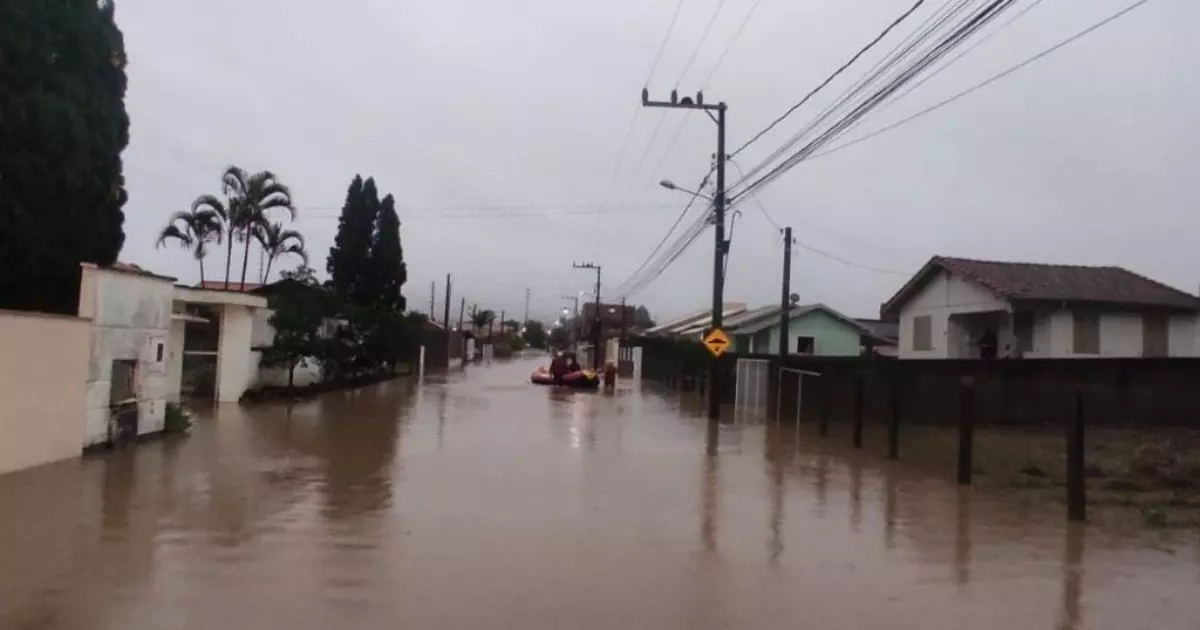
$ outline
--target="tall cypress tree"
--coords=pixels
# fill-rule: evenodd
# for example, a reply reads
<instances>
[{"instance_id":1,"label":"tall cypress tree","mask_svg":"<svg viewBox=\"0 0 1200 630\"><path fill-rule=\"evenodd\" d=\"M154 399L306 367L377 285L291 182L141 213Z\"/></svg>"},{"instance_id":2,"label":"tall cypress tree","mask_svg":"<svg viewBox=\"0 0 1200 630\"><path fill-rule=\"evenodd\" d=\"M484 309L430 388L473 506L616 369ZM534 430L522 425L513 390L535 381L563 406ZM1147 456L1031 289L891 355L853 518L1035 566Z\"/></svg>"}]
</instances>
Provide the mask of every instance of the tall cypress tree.
<instances>
[{"instance_id":1,"label":"tall cypress tree","mask_svg":"<svg viewBox=\"0 0 1200 630\"><path fill-rule=\"evenodd\" d=\"M126 59L122 35L114 20L115 8L109 0L59 0L39 2L0 2L0 140L0 307L70 313L77 309L79 262L109 264L115 261L124 241L122 208L126 200L120 155L128 142L128 118L124 105Z\"/></svg>"},{"instance_id":2,"label":"tall cypress tree","mask_svg":"<svg viewBox=\"0 0 1200 630\"><path fill-rule=\"evenodd\" d=\"M378 289L378 298L381 305L394 311L403 311L406 306L406 300L400 291L407 278L406 265L403 260L403 254L399 232L400 224L395 208L393 196L389 194L382 200L377 223L377 227L371 253L371 264Z\"/></svg>"},{"instance_id":3,"label":"tall cypress tree","mask_svg":"<svg viewBox=\"0 0 1200 630\"><path fill-rule=\"evenodd\" d=\"M373 225L365 220L365 212L363 192L364 183L360 175L356 175L349 186L345 203L340 216L335 242L331 248L327 260L326 270L330 275L330 286L336 294L344 298L349 298L356 293L358 280L361 275L360 269L368 259L373 229Z\"/></svg>"}]
</instances>

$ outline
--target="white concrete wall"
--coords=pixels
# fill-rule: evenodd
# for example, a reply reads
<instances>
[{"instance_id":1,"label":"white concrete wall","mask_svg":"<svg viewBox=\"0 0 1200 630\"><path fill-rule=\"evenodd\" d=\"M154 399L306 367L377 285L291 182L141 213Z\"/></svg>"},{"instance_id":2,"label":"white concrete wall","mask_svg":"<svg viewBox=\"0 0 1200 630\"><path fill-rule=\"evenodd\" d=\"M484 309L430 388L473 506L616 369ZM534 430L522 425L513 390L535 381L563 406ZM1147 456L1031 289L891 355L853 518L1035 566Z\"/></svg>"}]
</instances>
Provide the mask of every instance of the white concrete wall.
<instances>
[{"instance_id":1,"label":"white concrete wall","mask_svg":"<svg viewBox=\"0 0 1200 630\"><path fill-rule=\"evenodd\" d=\"M1010 310L1007 301L964 279L952 276L945 271L941 271L905 303L900 313L899 357L903 359L916 358L950 358L958 341L951 335L949 319L952 314ZM913 318L923 315L930 315L932 349L928 351L913 350Z\"/></svg>"},{"instance_id":2,"label":"white concrete wall","mask_svg":"<svg viewBox=\"0 0 1200 630\"><path fill-rule=\"evenodd\" d=\"M80 455L85 433L84 425L91 331L90 323L86 319L54 315L0 311L0 474Z\"/></svg>"},{"instance_id":3,"label":"white concrete wall","mask_svg":"<svg viewBox=\"0 0 1200 630\"><path fill-rule=\"evenodd\" d=\"M257 308L232 304L221 305L220 337L217 363L216 400L220 402L236 402L253 383L257 373L259 353L250 351Z\"/></svg>"},{"instance_id":4,"label":"white concrete wall","mask_svg":"<svg viewBox=\"0 0 1200 630\"><path fill-rule=\"evenodd\" d=\"M1200 316L1184 315L1174 315L1169 318L1168 323L1169 347L1169 357L1191 357L1200 356L1200 346L1197 342L1197 335L1200 330L1198 323Z\"/></svg>"},{"instance_id":5,"label":"white concrete wall","mask_svg":"<svg viewBox=\"0 0 1200 630\"><path fill-rule=\"evenodd\" d=\"M137 360L135 388L139 411L139 435L163 430L169 383L167 358L173 286L172 280L84 266L79 313L92 318L91 341L87 386L87 409L85 421L85 446L105 443L109 437L110 395L113 360ZM158 360L157 347L162 344L163 358Z\"/></svg>"},{"instance_id":6,"label":"white concrete wall","mask_svg":"<svg viewBox=\"0 0 1200 630\"><path fill-rule=\"evenodd\" d=\"M168 384L166 398L168 402L179 402L181 395L183 364L183 358L186 324L183 320L172 320L169 327L167 348L168 356L167 376Z\"/></svg>"}]
</instances>

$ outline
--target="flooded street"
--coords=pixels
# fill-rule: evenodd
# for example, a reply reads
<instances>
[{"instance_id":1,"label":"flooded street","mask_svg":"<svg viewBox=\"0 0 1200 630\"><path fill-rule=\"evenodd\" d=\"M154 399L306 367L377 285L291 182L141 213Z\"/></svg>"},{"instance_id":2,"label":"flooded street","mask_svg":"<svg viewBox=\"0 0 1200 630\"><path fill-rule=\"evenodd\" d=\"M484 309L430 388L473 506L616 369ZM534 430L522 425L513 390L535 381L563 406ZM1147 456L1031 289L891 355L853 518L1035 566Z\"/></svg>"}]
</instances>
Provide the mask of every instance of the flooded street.
<instances>
[{"instance_id":1,"label":"flooded street","mask_svg":"<svg viewBox=\"0 0 1200 630\"><path fill-rule=\"evenodd\" d=\"M1197 628L1200 612L1200 551L1194 533L1067 528L1062 504L1027 505L979 492L961 491L946 479L796 433L750 422L722 429L720 455L707 458L703 413L650 390L641 393L625 383L615 396L531 386L531 361L477 367L416 386L403 381L331 395L297 406L226 407L199 417L191 436L0 477L0 623L3 630L231 628L295 630L313 628L891 628L933 629L1084 628Z\"/></svg>"}]
</instances>

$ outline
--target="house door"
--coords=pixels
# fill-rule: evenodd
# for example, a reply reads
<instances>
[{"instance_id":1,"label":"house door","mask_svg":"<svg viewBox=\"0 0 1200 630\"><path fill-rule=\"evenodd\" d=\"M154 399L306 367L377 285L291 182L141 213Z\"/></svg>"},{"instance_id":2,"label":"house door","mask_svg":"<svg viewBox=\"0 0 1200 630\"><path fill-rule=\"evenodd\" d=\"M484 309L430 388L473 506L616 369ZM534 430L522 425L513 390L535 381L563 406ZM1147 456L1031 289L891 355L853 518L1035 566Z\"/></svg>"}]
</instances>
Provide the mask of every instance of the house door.
<instances>
[{"instance_id":1,"label":"house door","mask_svg":"<svg viewBox=\"0 0 1200 630\"><path fill-rule=\"evenodd\" d=\"M1158 314L1143 315L1143 357L1169 357L1169 322L1167 316Z\"/></svg>"},{"instance_id":2,"label":"house door","mask_svg":"<svg viewBox=\"0 0 1200 630\"><path fill-rule=\"evenodd\" d=\"M111 444L120 445L136 439L138 432L138 408L136 394L137 360L114 360L111 366L110 389L110 411L108 437Z\"/></svg>"}]
</instances>

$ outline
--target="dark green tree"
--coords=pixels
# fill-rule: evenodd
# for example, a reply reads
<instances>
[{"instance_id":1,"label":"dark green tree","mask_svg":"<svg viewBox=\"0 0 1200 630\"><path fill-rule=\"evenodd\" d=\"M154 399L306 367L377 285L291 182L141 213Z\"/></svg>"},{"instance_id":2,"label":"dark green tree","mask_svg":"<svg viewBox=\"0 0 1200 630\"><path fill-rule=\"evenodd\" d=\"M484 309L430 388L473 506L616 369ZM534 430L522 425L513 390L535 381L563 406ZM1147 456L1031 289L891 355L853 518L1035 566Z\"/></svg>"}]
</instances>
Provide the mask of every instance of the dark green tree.
<instances>
[{"instance_id":1,"label":"dark green tree","mask_svg":"<svg viewBox=\"0 0 1200 630\"><path fill-rule=\"evenodd\" d=\"M330 277L329 286L338 296L347 297L352 295L362 274L360 270L368 259L372 237L373 224L366 220L363 193L363 181L360 175L356 175L349 186L346 199L340 217L334 244L330 249L327 259L326 270Z\"/></svg>"},{"instance_id":2,"label":"dark green tree","mask_svg":"<svg viewBox=\"0 0 1200 630\"><path fill-rule=\"evenodd\" d=\"M377 226L371 251L370 263L373 283L372 291L379 306L397 311L403 311L406 307L406 301L402 293L402 286L407 280L406 266L404 262L399 230L400 224L395 208L393 196L389 194L381 201L377 221Z\"/></svg>"},{"instance_id":3,"label":"dark green tree","mask_svg":"<svg viewBox=\"0 0 1200 630\"><path fill-rule=\"evenodd\" d=\"M73 313L77 310L80 262L108 265L116 260L124 241L122 208L126 200L120 155L128 142L129 121L124 104L126 58L123 37L114 20L115 8L110 0L59 0L51 2L0 2L0 226L0 308Z\"/></svg>"},{"instance_id":4,"label":"dark green tree","mask_svg":"<svg viewBox=\"0 0 1200 630\"><path fill-rule=\"evenodd\" d=\"M270 318L270 323L275 333L272 345L263 349L262 363L269 367L285 367L288 371L288 387L294 387L294 369L313 360L322 352L320 331L324 315L324 307L319 288L314 285L306 285L298 290L284 292L273 300L274 312Z\"/></svg>"},{"instance_id":5,"label":"dark green tree","mask_svg":"<svg viewBox=\"0 0 1200 630\"><path fill-rule=\"evenodd\" d=\"M655 322L652 318L650 313L645 306L640 305L635 308L633 318L633 325L638 328L645 329L653 328L655 326Z\"/></svg>"},{"instance_id":6,"label":"dark green tree","mask_svg":"<svg viewBox=\"0 0 1200 630\"><path fill-rule=\"evenodd\" d=\"M548 338L548 342L551 348L556 349L564 349L570 346L571 335L567 327L557 326L550 331Z\"/></svg>"},{"instance_id":7,"label":"dark green tree","mask_svg":"<svg viewBox=\"0 0 1200 630\"><path fill-rule=\"evenodd\" d=\"M338 231L327 259L327 271L330 275L330 286L337 295L354 304L367 305L373 304L378 296L376 275L373 271L371 252L375 239L376 223L380 204L374 178L363 179L356 175L349 188L346 201L340 217Z\"/></svg>"},{"instance_id":8,"label":"dark green tree","mask_svg":"<svg viewBox=\"0 0 1200 630\"><path fill-rule=\"evenodd\" d=\"M530 321L526 323L522 336L526 344L533 348L543 349L547 347L548 339L544 324L539 321Z\"/></svg>"}]
</instances>

